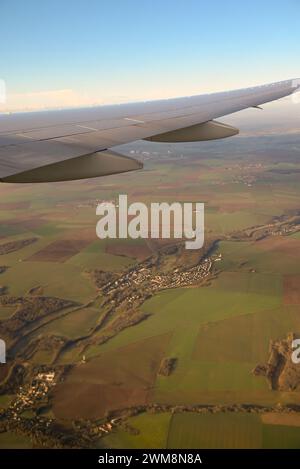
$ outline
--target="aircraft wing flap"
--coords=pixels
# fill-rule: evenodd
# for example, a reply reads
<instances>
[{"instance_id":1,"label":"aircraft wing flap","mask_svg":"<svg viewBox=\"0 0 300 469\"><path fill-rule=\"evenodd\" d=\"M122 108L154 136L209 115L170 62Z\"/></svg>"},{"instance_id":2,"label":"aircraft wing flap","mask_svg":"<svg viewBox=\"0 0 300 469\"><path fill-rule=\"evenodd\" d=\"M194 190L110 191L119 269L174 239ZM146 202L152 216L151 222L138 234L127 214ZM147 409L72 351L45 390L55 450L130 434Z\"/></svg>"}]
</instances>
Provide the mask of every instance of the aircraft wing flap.
<instances>
[{"instance_id":1,"label":"aircraft wing flap","mask_svg":"<svg viewBox=\"0 0 300 469\"><path fill-rule=\"evenodd\" d=\"M25 142L25 144L4 146L0 148L0 177L3 178L14 174L50 164L84 155L91 152L81 147L53 140L48 141Z\"/></svg>"}]
</instances>

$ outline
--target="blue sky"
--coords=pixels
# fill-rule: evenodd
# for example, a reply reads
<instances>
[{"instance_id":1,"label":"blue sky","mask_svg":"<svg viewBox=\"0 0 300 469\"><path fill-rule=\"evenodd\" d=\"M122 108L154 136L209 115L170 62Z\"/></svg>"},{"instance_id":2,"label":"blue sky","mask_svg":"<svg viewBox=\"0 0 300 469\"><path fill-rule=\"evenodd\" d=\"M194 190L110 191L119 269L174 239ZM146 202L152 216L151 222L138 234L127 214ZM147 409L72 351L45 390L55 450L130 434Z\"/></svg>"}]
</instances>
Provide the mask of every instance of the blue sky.
<instances>
[{"instance_id":1,"label":"blue sky","mask_svg":"<svg viewBox=\"0 0 300 469\"><path fill-rule=\"evenodd\" d=\"M0 77L6 81L9 102L14 106L29 105L30 100L38 106L47 106L49 99L54 105L78 105L96 102L116 102L193 94L239 87L300 76L299 46L300 42L300 0L261 0L243 1L231 0L210 2L199 0L85 0L38 0L0 0Z\"/></svg>"}]
</instances>

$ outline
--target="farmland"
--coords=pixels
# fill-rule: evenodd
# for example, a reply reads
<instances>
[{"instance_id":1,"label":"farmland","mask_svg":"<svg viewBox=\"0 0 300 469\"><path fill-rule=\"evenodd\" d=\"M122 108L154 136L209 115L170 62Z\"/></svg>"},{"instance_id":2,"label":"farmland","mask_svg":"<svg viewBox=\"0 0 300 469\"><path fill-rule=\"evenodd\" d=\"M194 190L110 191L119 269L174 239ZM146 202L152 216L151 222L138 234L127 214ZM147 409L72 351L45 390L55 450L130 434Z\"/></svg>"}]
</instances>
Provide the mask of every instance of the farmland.
<instances>
[{"instance_id":1,"label":"farmland","mask_svg":"<svg viewBox=\"0 0 300 469\"><path fill-rule=\"evenodd\" d=\"M9 344L8 365L0 365L0 406L3 414L0 447L30 447L34 438L26 427L36 429L39 414L56 423L67 435L74 422L78 423L78 442L83 434L92 435L90 445L99 448L143 447L148 448L243 448L300 447L300 392L292 390L271 389L267 378L253 374L255 366L268 363L271 342L285 339L289 333L300 334L300 241L298 228L300 189L299 134L246 136L230 141L176 146L157 144L154 152L146 141L124 147L124 153L144 160L146 170L94 180L38 185L0 185L0 324L3 330L13 324L15 337ZM102 201L116 201L119 194L128 194L129 202L205 202L206 244L201 252L184 251L181 244L165 243L158 240L101 240L96 237L96 205ZM36 402L21 419L18 431L14 431L10 410L13 403L21 401L20 385L28 386L40 368L56 373L56 386L43 396L43 406ZM159 373L162 364L174 359L176 364L171 373ZM18 321L25 304L28 323L24 327ZM49 311L40 308L48 302L57 306ZM15 368L22 371L13 377ZM61 443L51 439L51 445Z\"/></svg>"},{"instance_id":2,"label":"farmland","mask_svg":"<svg viewBox=\"0 0 300 469\"><path fill-rule=\"evenodd\" d=\"M273 424L263 424L260 417L256 415L243 415L235 414L230 416L222 414L214 415L176 414L172 419L169 430L167 448L237 448L262 448L266 449L273 448L285 448L287 447L298 448L300 433L300 427L291 427Z\"/></svg>"}]
</instances>

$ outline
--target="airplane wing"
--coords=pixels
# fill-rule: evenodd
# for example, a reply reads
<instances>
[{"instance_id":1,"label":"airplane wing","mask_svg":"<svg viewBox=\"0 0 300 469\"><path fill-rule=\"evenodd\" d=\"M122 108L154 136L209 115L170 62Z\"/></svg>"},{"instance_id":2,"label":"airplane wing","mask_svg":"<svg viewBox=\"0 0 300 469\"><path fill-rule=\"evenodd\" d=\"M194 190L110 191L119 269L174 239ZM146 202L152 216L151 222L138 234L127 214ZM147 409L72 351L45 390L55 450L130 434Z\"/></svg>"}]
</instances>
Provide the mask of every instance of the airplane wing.
<instances>
[{"instance_id":1,"label":"airplane wing","mask_svg":"<svg viewBox=\"0 0 300 469\"><path fill-rule=\"evenodd\" d=\"M267 85L227 92L164 100L85 108L0 115L0 182L40 182L69 180L113 174L142 168L142 163L130 158L122 156L112 149L116 146L141 139L163 142L182 142L208 140L228 137L237 134L239 130L214 120L221 117L251 107L257 107L262 104L290 95L300 88L300 80L289 80Z\"/></svg>"}]
</instances>

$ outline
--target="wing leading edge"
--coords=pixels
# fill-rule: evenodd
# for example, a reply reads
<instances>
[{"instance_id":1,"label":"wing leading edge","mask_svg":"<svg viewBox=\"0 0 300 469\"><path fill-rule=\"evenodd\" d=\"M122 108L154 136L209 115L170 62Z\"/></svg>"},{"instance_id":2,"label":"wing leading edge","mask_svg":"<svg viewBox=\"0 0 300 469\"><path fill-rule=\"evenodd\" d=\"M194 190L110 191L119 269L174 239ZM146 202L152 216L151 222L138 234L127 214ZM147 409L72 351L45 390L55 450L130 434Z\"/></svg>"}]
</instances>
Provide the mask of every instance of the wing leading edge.
<instances>
[{"instance_id":1,"label":"wing leading edge","mask_svg":"<svg viewBox=\"0 0 300 469\"><path fill-rule=\"evenodd\" d=\"M213 120L223 116L248 108L253 107L288 96L300 88L300 80L289 80L277 83L228 92L156 101L81 109L29 113L0 116L0 181L5 182L41 182L76 179L99 176L134 170L141 167L140 163L122 156L111 150L115 146L141 139L170 142L195 141L228 137L236 134L239 130Z\"/></svg>"}]
</instances>

